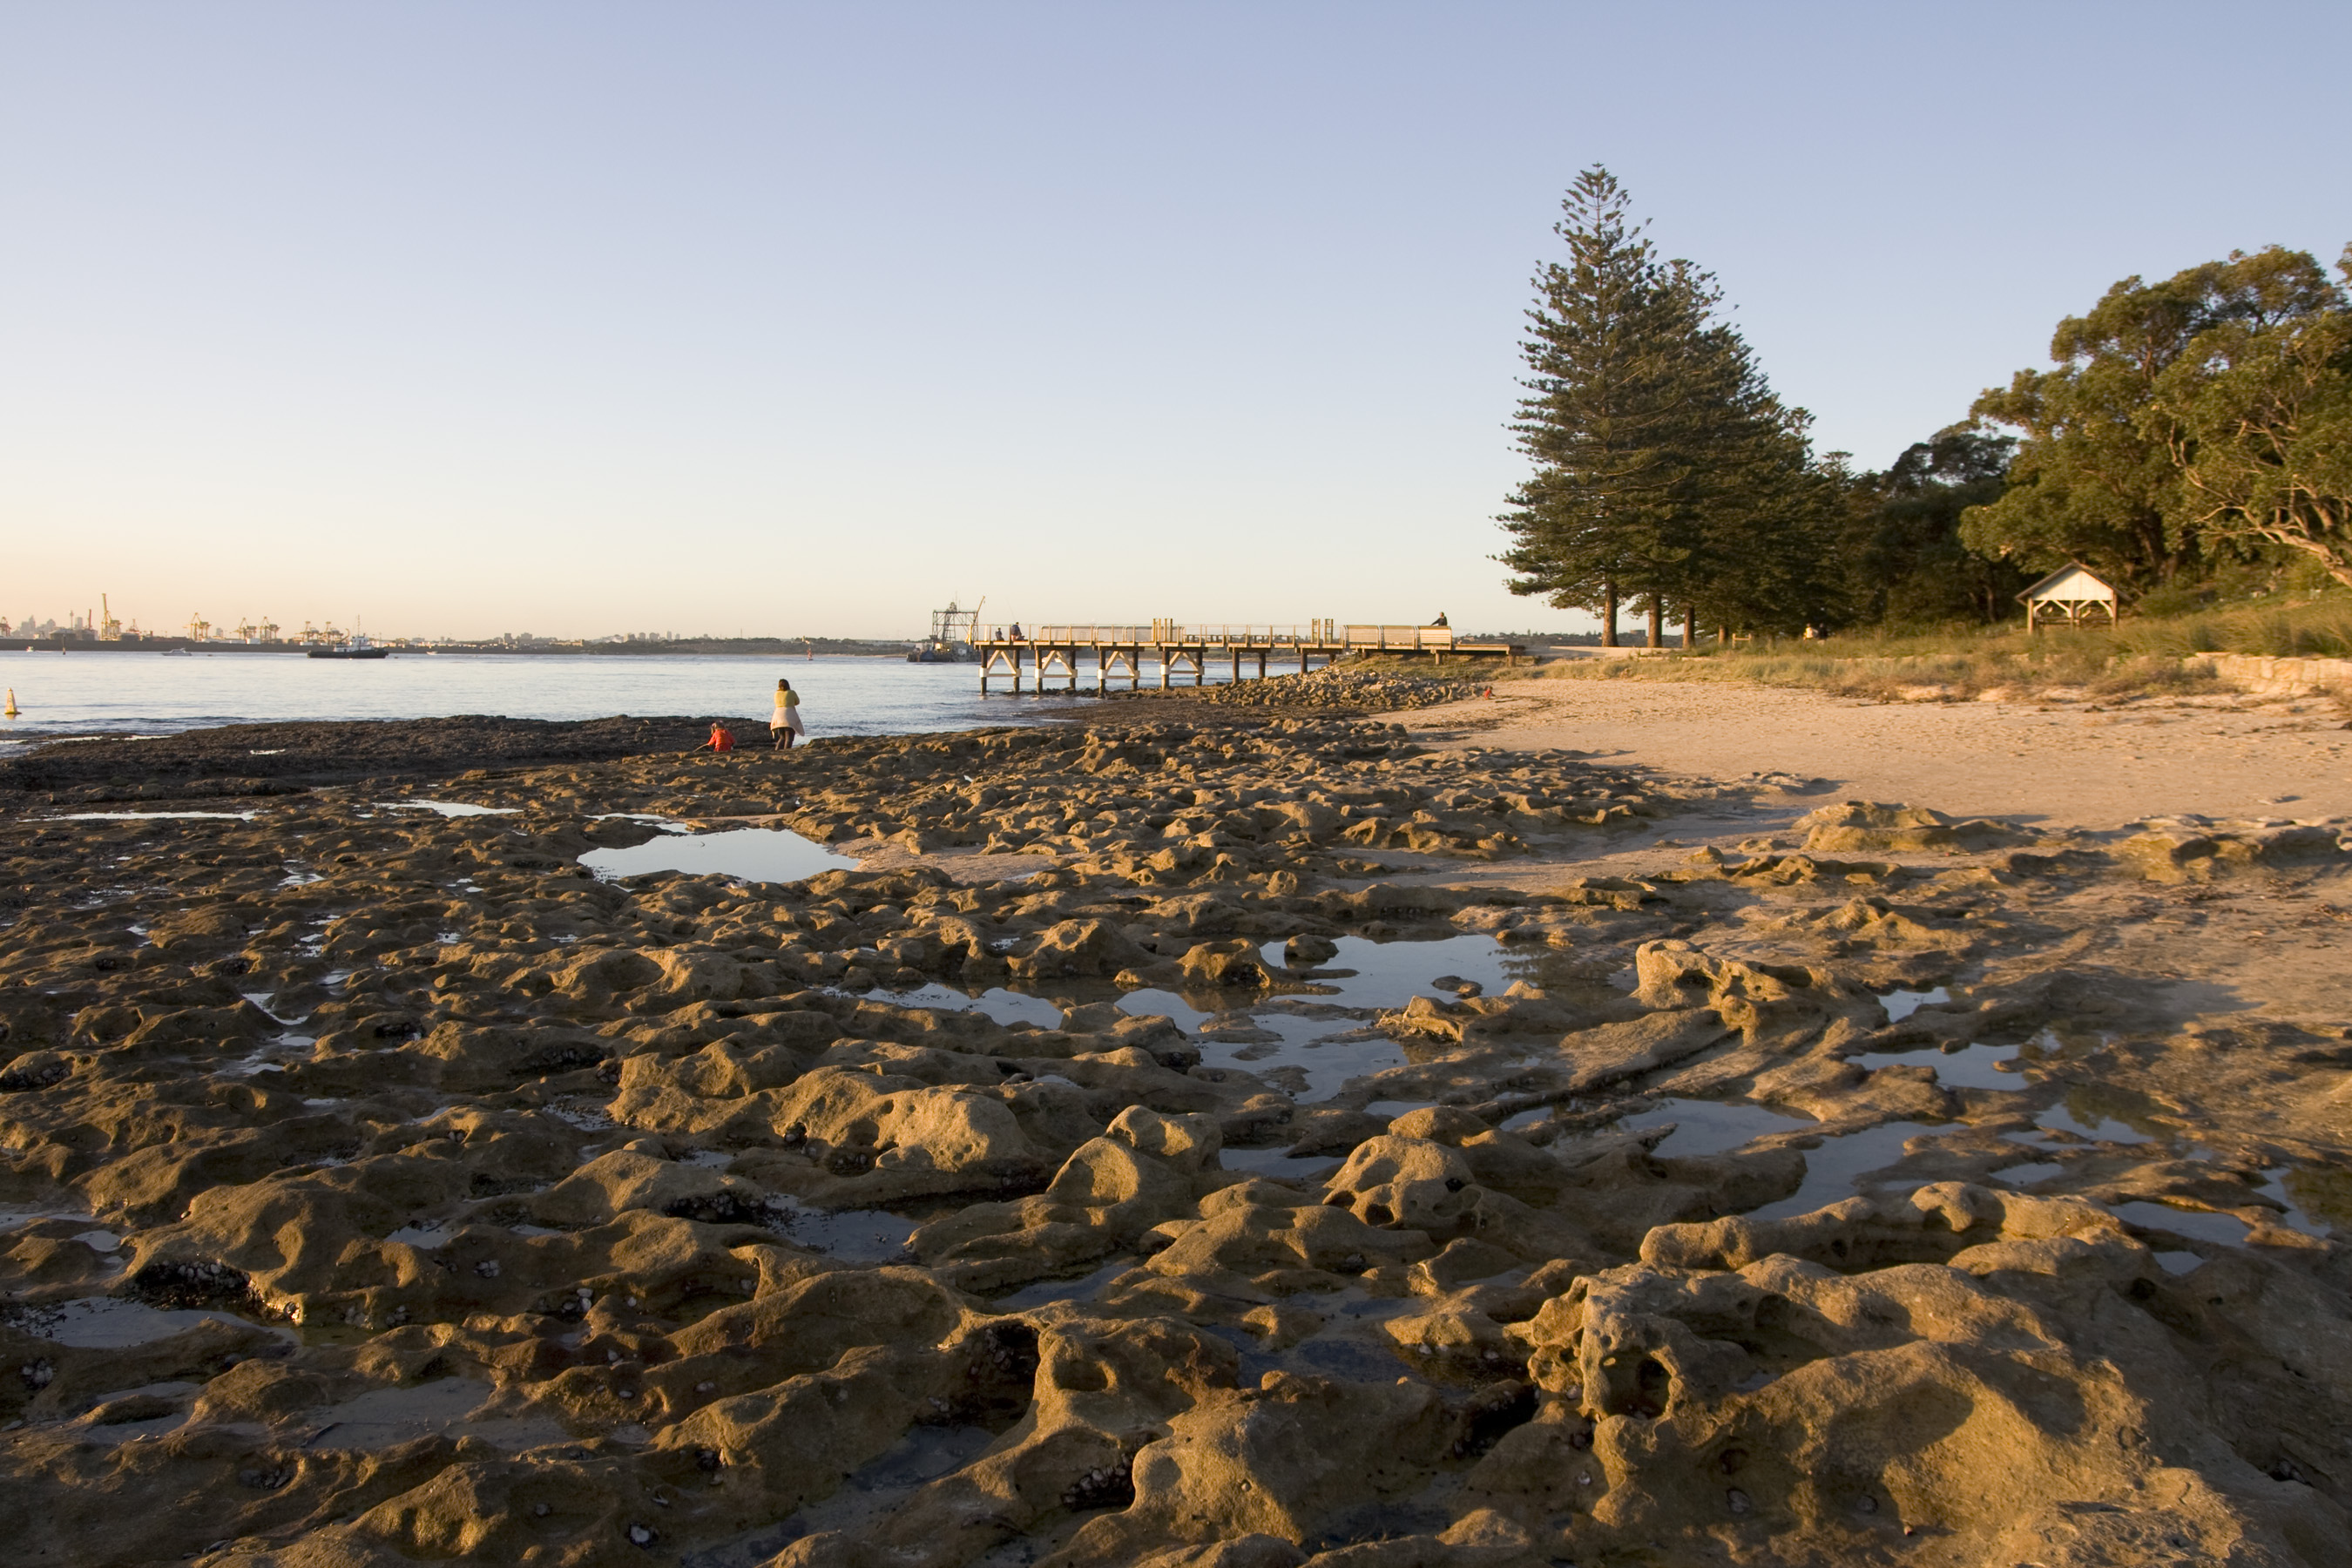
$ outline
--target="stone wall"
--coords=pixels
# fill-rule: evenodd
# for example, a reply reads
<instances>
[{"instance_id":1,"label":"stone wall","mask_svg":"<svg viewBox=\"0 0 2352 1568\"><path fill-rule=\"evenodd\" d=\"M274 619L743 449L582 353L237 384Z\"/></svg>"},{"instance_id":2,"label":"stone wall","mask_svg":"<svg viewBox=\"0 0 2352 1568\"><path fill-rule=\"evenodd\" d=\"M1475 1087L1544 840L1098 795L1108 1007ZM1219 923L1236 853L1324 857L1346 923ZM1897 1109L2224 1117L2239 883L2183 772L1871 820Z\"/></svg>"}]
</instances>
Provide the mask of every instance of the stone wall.
<instances>
[{"instance_id":1,"label":"stone wall","mask_svg":"<svg viewBox=\"0 0 2352 1568\"><path fill-rule=\"evenodd\" d=\"M2188 656L2185 663L2202 666L2255 695L2284 696L2303 695L2335 687L2352 689L2352 658L2291 658L2210 653Z\"/></svg>"}]
</instances>

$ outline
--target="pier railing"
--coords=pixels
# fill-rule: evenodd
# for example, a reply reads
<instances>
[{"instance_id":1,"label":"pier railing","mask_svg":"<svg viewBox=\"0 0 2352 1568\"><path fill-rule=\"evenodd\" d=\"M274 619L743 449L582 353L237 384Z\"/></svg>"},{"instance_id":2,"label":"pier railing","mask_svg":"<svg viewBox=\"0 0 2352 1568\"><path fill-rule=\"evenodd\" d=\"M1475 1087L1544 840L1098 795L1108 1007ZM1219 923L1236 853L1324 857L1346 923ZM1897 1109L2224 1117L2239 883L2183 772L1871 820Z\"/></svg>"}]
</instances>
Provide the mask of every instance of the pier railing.
<instances>
[{"instance_id":1,"label":"pier railing","mask_svg":"<svg viewBox=\"0 0 2352 1568\"><path fill-rule=\"evenodd\" d=\"M1303 644L1322 647L1360 642L1367 646L1423 647L1438 646L1425 642L1416 644L1393 636L1414 628L1388 627L1348 628L1349 632L1391 633L1391 639L1343 637L1336 619L1287 624L1230 623L1217 624L1181 624L1170 618L1141 625L1085 624L1045 624L1028 628L1017 638L1009 637L1010 625L989 628L992 636L980 641L1010 641L1082 646L1107 645L1171 646L1196 644L1222 647L1293 647Z\"/></svg>"},{"instance_id":2,"label":"pier railing","mask_svg":"<svg viewBox=\"0 0 2352 1568\"><path fill-rule=\"evenodd\" d=\"M1081 645L1122 644L1142 644L1153 641L1153 627L1147 626L1119 625L1062 625L1035 626L1029 634L1028 640L1040 642Z\"/></svg>"},{"instance_id":3,"label":"pier railing","mask_svg":"<svg viewBox=\"0 0 2352 1568\"><path fill-rule=\"evenodd\" d=\"M1454 634L1450 627L1410 625L1349 625L1344 627L1344 641L1351 649L1365 648L1422 651L1451 649L1454 645Z\"/></svg>"}]
</instances>

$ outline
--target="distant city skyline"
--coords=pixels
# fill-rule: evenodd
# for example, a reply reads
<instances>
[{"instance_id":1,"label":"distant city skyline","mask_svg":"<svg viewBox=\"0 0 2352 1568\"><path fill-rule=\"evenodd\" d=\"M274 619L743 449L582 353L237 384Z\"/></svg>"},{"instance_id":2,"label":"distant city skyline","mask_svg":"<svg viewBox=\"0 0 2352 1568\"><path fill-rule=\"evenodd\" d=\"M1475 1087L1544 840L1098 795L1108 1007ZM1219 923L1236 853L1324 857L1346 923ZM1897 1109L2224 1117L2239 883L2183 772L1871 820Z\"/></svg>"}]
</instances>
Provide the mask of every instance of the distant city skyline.
<instances>
[{"instance_id":1,"label":"distant city skyline","mask_svg":"<svg viewBox=\"0 0 2352 1568\"><path fill-rule=\"evenodd\" d=\"M243 0L164 8L0 5L0 177L12 237L0 255L0 593L49 619L98 607L160 630L273 613L409 636L593 637L650 620L694 633L914 638L951 596L1009 620L1425 620L1490 629L1590 624L1504 592L1494 516L1524 466L1510 445L1520 330L1562 190L1596 160L1623 179L1662 249L1713 270L1781 395L1814 412L1816 444L1879 468L2045 353L2051 328L2113 284L2277 242L2334 259L2352 233L2352 189L2334 112L2352 15L2338 5L2265 5L2262 157L2187 106L2213 68L2210 8L2167 5L1973 7L1297 4L1137 8L1063 5L310 6Z\"/></svg>"}]
</instances>

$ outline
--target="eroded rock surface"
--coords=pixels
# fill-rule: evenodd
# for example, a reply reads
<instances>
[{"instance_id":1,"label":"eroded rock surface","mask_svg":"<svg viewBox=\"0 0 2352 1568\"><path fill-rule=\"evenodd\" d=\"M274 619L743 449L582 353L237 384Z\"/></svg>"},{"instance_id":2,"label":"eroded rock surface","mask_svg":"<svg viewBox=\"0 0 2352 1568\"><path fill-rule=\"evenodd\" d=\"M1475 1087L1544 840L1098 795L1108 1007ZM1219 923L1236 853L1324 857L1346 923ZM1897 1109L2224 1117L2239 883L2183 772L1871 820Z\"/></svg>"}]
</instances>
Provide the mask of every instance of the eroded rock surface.
<instances>
[{"instance_id":1,"label":"eroded rock surface","mask_svg":"<svg viewBox=\"0 0 2352 1568\"><path fill-rule=\"evenodd\" d=\"M2352 1037L2326 945L2352 902L2337 824L2154 822L2061 839L1885 802L1831 805L1735 847L1626 849L1667 819L1763 809L1747 788L1663 780L1565 754L1428 753L1375 722L1241 719L818 742L784 755L629 757L467 774L435 790L502 815L446 816L331 784L247 800L251 819L58 820L117 785L65 779L0 824L7 940L0 957L0 1453L15 1563L312 1565L435 1563L1398 1568L1585 1563L2336 1564L2352 1537L2352 1268L2333 1227L2352 1221ZM892 864L781 884L677 872L599 881L578 857L656 837L656 818L887 848Z\"/></svg>"}]
</instances>

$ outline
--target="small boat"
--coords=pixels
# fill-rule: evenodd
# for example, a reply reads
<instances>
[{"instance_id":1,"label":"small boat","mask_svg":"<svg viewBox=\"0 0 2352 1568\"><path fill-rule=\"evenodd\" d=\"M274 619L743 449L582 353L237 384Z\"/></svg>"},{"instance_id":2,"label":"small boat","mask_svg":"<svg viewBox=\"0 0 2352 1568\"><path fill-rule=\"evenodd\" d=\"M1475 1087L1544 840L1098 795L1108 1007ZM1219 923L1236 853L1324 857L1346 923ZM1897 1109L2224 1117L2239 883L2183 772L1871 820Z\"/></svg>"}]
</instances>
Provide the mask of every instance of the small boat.
<instances>
[{"instance_id":1,"label":"small boat","mask_svg":"<svg viewBox=\"0 0 2352 1568\"><path fill-rule=\"evenodd\" d=\"M190 658L194 657L192 650L185 647L175 647L163 650L160 657L171 657Z\"/></svg>"},{"instance_id":2,"label":"small boat","mask_svg":"<svg viewBox=\"0 0 2352 1568\"><path fill-rule=\"evenodd\" d=\"M388 657L390 649L373 646L365 636L362 635L340 645L310 648L307 652L307 658L335 659L381 659Z\"/></svg>"}]
</instances>

